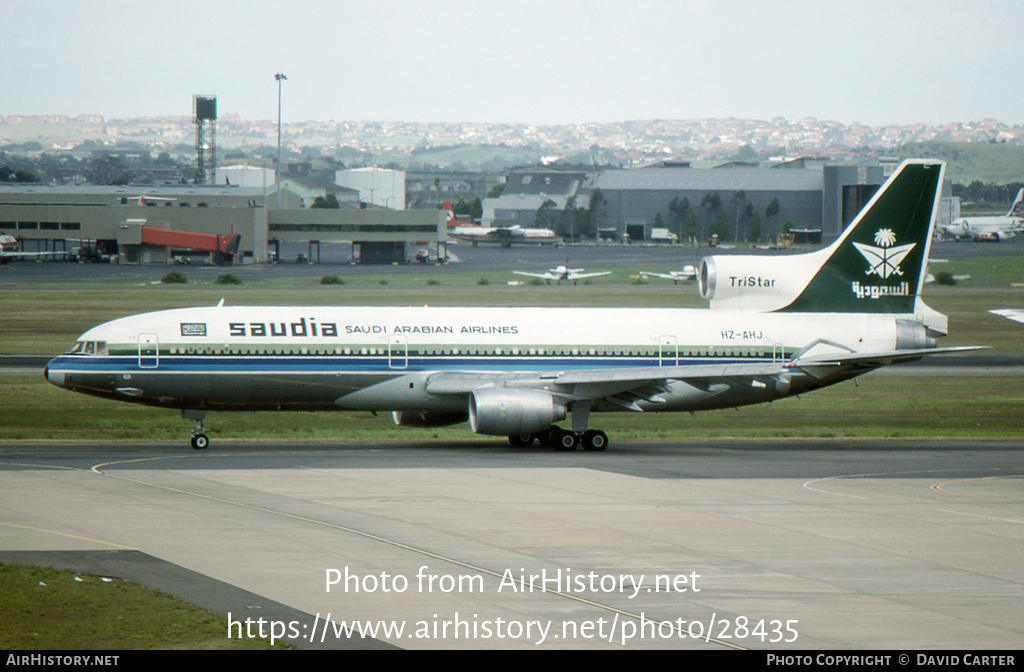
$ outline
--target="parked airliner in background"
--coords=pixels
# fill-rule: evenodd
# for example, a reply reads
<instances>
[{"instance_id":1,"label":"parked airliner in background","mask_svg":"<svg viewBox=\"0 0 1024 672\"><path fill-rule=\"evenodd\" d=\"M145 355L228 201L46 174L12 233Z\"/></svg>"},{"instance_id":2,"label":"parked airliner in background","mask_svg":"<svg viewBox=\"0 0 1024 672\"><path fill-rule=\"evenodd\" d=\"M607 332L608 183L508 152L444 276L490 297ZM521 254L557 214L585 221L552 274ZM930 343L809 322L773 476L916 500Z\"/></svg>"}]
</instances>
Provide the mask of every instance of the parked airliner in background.
<instances>
[{"instance_id":1,"label":"parked airliner in background","mask_svg":"<svg viewBox=\"0 0 1024 672\"><path fill-rule=\"evenodd\" d=\"M1020 189L1009 211L1003 216L962 217L954 220L949 224L941 227L942 232L960 239L968 238L977 241L993 241L997 242L1011 238L1024 229L1024 220L1021 216L1021 209L1024 205L1024 189Z\"/></svg>"},{"instance_id":2,"label":"parked airliner in background","mask_svg":"<svg viewBox=\"0 0 1024 672\"><path fill-rule=\"evenodd\" d=\"M17 251L19 244L18 239L8 234L0 233L0 264L4 263L8 260L17 259L33 259L37 260L48 257L52 257L65 256L65 252L54 251L28 252Z\"/></svg>"},{"instance_id":3,"label":"parked airliner in background","mask_svg":"<svg viewBox=\"0 0 1024 672\"><path fill-rule=\"evenodd\" d=\"M498 243L505 247L510 247L514 244L560 244L564 242L562 237L558 236L554 231L544 228L524 228L518 225L506 227L487 227L467 222L457 220L450 203L446 203L441 207L448 212L448 227L447 232L449 237L458 240L465 240L474 244L481 243Z\"/></svg>"},{"instance_id":4,"label":"parked airliner in background","mask_svg":"<svg viewBox=\"0 0 1024 672\"><path fill-rule=\"evenodd\" d=\"M688 264L683 267L681 271L670 271L666 274L646 271L640 271L640 275L652 276L672 280L675 285L680 281L686 281L693 280L697 274L696 266Z\"/></svg>"},{"instance_id":5,"label":"parked airliner in background","mask_svg":"<svg viewBox=\"0 0 1024 672\"><path fill-rule=\"evenodd\" d=\"M580 268L568 268L568 259L565 265L560 265L543 273L538 273L519 271L512 271L516 274L538 278L544 280L549 284L554 280L558 285L562 280L575 284L581 279L606 275L610 274L612 271L600 272L582 273L586 269Z\"/></svg>"},{"instance_id":6,"label":"parked airliner in background","mask_svg":"<svg viewBox=\"0 0 1024 672\"><path fill-rule=\"evenodd\" d=\"M942 162L915 160L903 163L839 239L827 248L803 255L706 257L700 262L700 294L711 301L710 309L645 308L309 307L219 306L160 311L116 319L86 331L68 352L49 361L45 374L51 383L81 393L171 409L194 421L192 447L206 448L205 412L221 410L348 410L391 411L396 424L425 427L468 421L474 433L507 436L514 446L528 446L536 440L561 450L604 450L609 436L588 426L591 414L609 411L703 411L771 401L838 383L885 365L968 348L936 348L935 339L947 332L947 318L925 305L920 296L944 171ZM572 415L568 429L555 424Z\"/></svg>"}]
</instances>

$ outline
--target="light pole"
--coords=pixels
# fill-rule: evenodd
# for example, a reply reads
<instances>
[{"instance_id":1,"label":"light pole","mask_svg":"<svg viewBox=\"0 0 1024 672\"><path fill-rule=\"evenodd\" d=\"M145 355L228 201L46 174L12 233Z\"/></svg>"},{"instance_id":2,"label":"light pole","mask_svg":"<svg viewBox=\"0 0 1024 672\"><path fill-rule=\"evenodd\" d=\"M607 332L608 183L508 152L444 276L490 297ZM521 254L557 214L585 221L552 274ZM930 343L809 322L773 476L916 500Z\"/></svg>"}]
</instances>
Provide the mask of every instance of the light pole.
<instances>
[{"instance_id":1,"label":"light pole","mask_svg":"<svg viewBox=\"0 0 1024 672\"><path fill-rule=\"evenodd\" d=\"M281 107L282 81L287 79L286 75L277 72L274 77L278 84L278 135L277 158L275 180L277 187L276 191L277 195L277 209L281 209L280 178L281 152Z\"/></svg>"}]
</instances>

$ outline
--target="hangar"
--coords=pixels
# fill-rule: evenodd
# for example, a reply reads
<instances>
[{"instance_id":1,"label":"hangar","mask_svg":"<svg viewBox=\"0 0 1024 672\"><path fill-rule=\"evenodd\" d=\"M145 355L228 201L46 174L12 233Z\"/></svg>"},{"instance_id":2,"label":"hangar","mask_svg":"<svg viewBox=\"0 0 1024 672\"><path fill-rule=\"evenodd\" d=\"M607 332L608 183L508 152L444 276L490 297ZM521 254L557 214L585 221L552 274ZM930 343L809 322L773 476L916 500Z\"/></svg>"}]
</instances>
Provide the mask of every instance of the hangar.
<instances>
[{"instance_id":1,"label":"hangar","mask_svg":"<svg viewBox=\"0 0 1024 672\"><path fill-rule=\"evenodd\" d=\"M348 242L368 260L395 261L409 243L433 246L442 259L446 235L445 214L437 210L404 211L360 207L359 202L340 209L315 209L296 207L268 208L267 192L261 188L187 185L153 187L144 185L106 186L13 184L0 186L0 231L19 238L23 251L52 251L71 252L77 247L88 246L123 263L167 263L173 246L145 244L137 229L142 227L239 238L237 260L248 263L268 260L268 240L304 241L316 246L321 242ZM303 202L296 198L283 198L283 202Z\"/></svg>"},{"instance_id":2,"label":"hangar","mask_svg":"<svg viewBox=\"0 0 1024 672\"><path fill-rule=\"evenodd\" d=\"M749 207L759 215L762 232L778 233L787 221L793 228L814 232L826 243L840 234L896 167L897 161L881 160L873 166L849 166L827 165L823 160L803 158L785 162L743 163L731 162L712 168L693 168L689 162L663 162L637 169L592 169L546 167L511 172L501 197L484 200L484 222L533 226L539 206L548 199L560 210L568 204L590 209L594 193L601 193L601 202L596 208L598 220L590 236L613 240L649 241L659 215L665 227L670 227L670 202L686 200L696 217L697 235L704 241L720 210L726 213L732 227L736 226L738 209ZM706 196L718 194L719 209L701 207ZM950 198L944 198L939 220L950 218ZM766 210L774 200L778 206L777 214L767 217ZM943 188L943 197L948 197L951 191L948 182Z\"/></svg>"}]
</instances>

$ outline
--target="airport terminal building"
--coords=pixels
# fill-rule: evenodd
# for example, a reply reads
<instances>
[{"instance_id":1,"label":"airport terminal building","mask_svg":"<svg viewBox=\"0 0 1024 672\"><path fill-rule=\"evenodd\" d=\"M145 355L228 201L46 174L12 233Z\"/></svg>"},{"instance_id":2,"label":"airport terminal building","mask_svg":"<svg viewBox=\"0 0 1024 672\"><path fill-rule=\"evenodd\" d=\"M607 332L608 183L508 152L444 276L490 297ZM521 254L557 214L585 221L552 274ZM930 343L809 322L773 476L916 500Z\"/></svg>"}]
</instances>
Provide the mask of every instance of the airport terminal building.
<instances>
[{"instance_id":1,"label":"airport terminal building","mask_svg":"<svg viewBox=\"0 0 1024 672\"><path fill-rule=\"evenodd\" d=\"M252 187L183 185L154 187L145 185L109 186L12 184L0 186L0 231L19 239L22 252L51 251L70 253L87 248L97 256L127 263L167 263L173 253L215 252L211 246L234 241L233 259L235 263L265 262L277 241L302 241L317 245L321 242L346 242L352 245L354 258L385 263L405 260L409 245L424 244L442 256L446 237L445 214L437 210L406 211L364 207L357 200L337 209L316 209L300 206L304 199L282 187L281 208L277 208L277 192ZM173 238L159 230L181 234Z\"/></svg>"}]
</instances>

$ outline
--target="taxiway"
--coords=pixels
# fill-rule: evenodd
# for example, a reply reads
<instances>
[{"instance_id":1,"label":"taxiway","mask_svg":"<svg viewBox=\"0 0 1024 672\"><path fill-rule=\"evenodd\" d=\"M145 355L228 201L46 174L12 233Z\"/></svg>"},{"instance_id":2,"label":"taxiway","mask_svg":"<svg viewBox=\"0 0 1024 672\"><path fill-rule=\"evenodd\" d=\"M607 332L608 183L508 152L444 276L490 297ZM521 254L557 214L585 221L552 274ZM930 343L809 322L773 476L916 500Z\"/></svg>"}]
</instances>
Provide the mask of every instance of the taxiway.
<instances>
[{"instance_id":1,"label":"taxiway","mask_svg":"<svg viewBox=\"0 0 1024 672\"><path fill-rule=\"evenodd\" d=\"M282 607L296 626L300 646L317 618L403 625L402 635L378 635L355 645L431 648L923 649L1006 649L1024 646L1019 553L1024 536L1024 471L1019 464L1023 443L833 441L622 443L602 454L518 450L485 442L449 447L413 443L401 445L220 445L205 454L166 445L0 445L0 561L15 561L24 552L58 552L65 566L80 552L85 563L98 552L145 554L150 581L193 573ZM237 603L225 596L205 606L225 614ZM326 590L331 570L357 578Z\"/></svg>"}]
</instances>

